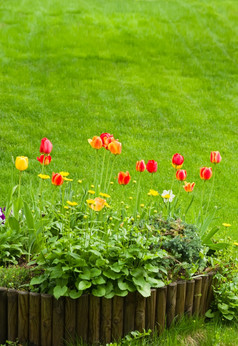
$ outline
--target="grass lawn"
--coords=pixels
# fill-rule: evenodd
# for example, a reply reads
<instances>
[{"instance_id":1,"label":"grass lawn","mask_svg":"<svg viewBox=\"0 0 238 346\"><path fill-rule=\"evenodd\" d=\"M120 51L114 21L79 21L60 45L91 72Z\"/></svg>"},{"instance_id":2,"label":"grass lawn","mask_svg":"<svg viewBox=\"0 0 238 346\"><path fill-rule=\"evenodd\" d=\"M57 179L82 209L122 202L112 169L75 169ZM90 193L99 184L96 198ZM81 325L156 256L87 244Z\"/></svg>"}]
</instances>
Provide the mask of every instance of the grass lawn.
<instances>
[{"instance_id":1,"label":"grass lawn","mask_svg":"<svg viewBox=\"0 0 238 346\"><path fill-rule=\"evenodd\" d=\"M237 67L238 53L238 2L234 0L225 1L217 0L171 0L167 1L139 0L50 0L0 0L0 155L0 206L4 206L7 192L13 181L17 182L17 173L12 164L12 158L21 155L28 156L30 161L29 171L23 176L23 183L28 189L30 178L34 191L38 184L37 178L40 168L37 159L41 137L47 137L53 142L52 162L47 172L69 171L75 185L78 179L85 179L89 184L93 181L95 154L86 139L103 132L110 132L123 143L123 151L115 164L114 179L120 170L129 171L136 180L135 161L153 159L158 160L158 171L152 183L148 173L143 176L144 200L150 187L162 191L170 188L174 172L171 166L172 155L177 152L185 156L184 168L188 171L187 181L196 181L194 210L198 210L201 203L203 184L199 177L199 167L210 166L210 151L219 150L223 158L216 171L215 191L210 206L212 211L216 205L221 208L216 224L230 223L229 234L234 240L238 239L237 157L238 147L238 71ZM113 188L119 200L128 199L129 193L115 184ZM182 191L181 198L182 204L188 204L186 192ZM205 195L210 193L212 181L207 181ZM218 343L223 332L218 327ZM178 186L174 185L174 192L178 194ZM135 188L129 194L135 194ZM49 193L53 187L49 185Z\"/></svg>"}]
</instances>

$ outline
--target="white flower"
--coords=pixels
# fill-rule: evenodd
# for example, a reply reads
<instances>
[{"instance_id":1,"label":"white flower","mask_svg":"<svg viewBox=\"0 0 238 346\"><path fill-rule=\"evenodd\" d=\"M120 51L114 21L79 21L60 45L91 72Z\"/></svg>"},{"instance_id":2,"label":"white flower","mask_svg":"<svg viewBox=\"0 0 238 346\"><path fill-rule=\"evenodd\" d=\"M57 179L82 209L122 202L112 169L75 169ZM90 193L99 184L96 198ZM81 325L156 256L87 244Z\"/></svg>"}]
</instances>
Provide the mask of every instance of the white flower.
<instances>
[{"instance_id":1,"label":"white flower","mask_svg":"<svg viewBox=\"0 0 238 346\"><path fill-rule=\"evenodd\" d=\"M175 196L172 192L172 190L164 190L162 194L161 195L161 196L164 200L165 203L169 202L173 202L172 201Z\"/></svg>"}]
</instances>

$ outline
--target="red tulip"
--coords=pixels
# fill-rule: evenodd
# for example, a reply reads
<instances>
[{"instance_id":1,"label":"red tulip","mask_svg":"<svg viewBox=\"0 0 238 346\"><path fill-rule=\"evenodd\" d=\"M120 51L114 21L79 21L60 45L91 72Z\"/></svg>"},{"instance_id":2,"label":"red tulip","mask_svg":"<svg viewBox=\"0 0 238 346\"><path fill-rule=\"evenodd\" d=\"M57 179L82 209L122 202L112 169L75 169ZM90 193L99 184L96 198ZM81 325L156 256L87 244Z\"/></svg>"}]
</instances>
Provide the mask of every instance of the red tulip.
<instances>
[{"instance_id":1,"label":"red tulip","mask_svg":"<svg viewBox=\"0 0 238 346\"><path fill-rule=\"evenodd\" d=\"M145 164L144 160L140 160L142 161L137 161L136 166L136 171L140 172L144 172L146 168L146 164Z\"/></svg>"},{"instance_id":2,"label":"red tulip","mask_svg":"<svg viewBox=\"0 0 238 346\"><path fill-rule=\"evenodd\" d=\"M206 167L202 167L201 169L200 167L200 175L201 179L205 180L209 180L212 176L212 168L210 167L211 168Z\"/></svg>"},{"instance_id":3,"label":"red tulip","mask_svg":"<svg viewBox=\"0 0 238 346\"><path fill-rule=\"evenodd\" d=\"M40 149L40 153L49 154L51 153L53 146L51 142L46 138L43 138L41 141Z\"/></svg>"},{"instance_id":4,"label":"red tulip","mask_svg":"<svg viewBox=\"0 0 238 346\"><path fill-rule=\"evenodd\" d=\"M211 152L210 161L213 163L220 163L221 159L222 159L220 154L219 151L213 151Z\"/></svg>"},{"instance_id":5,"label":"red tulip","mask_svg":"<svg viewBox=\"0 0 238 346\"><path fill-rule=\"evenodd\" d=\"M112 142L108 144L108 149L112 154L117 155L121 154L121 147L122 147L121 143L115 140L113 141Z\"/></svg>"},{"instance_id":6,"label":"red tulip","mask_svg":"<svg viewBox=\"0 0 238 346\"><path fill-rule=\"evenodd\" d=\"M52 173L52 184L56 185L58 186L63 184L64 180L62 175L58 173Z\"/></svg>"},{"instance_id":7,"label":"red tulip","mask_svg":"<svg viewBox=\"0 0 238 346\"><path fill-rule=\"evenodd\" d=\"M100 139L101 137L103 147L108 150L108 146L113 140L114 142L114 138L112 134L107 133L103 133L100 135Z\"/></svg>"},{"instance_id":8,"label":"red tulip","mask_svg":"<svg viewBox=\"0 0 238 346\"><path fill-rule=\"evenodd\" d=\"M88 141L92 148L97 149L97 150L101 148L103 144L102 141L102 140L99 136L95 136L91 139L88 139Z\"/></svg>"},{"instance_id":9,"label":"red tulip","mask_svg":"<svg viewBox=\"0 0 238 346\"><path fill-rule=\"evenodd\" d=\"M150 173L155 173L157 170L157 162L154 160L149 160L146 166L147 171Z\"/></svg>"},{"instance_id":10,"label":"red tulip","mask_svg":"<svg viewBox=\"0 0 238 346\"><path fill-rule=\"evenodd\" d=\"M180 169L182 166L184 161L184 157L181 155L177 153L173 155L172 160L172 166L177 169Z\"/></svg>"},{"instance_id":11,"label":"red tulip","mask_svg":"<svg viewBox=\"0 0 238 346\"><path fill-rule=\"evenodd\" d=\"M189 183L185 182L185 185L183 187L186 192L192 192L194 188L195 184L193 181L193 183Z\"/></svg>"},{"instance_id":12,"label":"red tulip","mask_svg":"<svg viewBox=\"0 0 238 346\"><path fill-rule=\"evenodd\" d=\"M44 154L39 157L37 157L37 159L40 163L45 165L49 165L51 161L51 157L50 155L46 156Z\"/></svg>"},{"instance_id":13,"label":"red tulip","mask_svg":"<svg viewBox=\"0 0 238 346\"><path fill-rule=\"evenodd\" d=\"M118 183L122 185L127 185L129 182L131 178L128 171L126 173L122 172L119 172L118 175Z\"/></svg>"},{"instance_id":14,"label":"red tulip","mask_svg":"<svg viewBox=\"0 0 238 346\"><path fill-rule=\"evenodd\" d=\"M176 179L182 181L186 179L187 175L187 174L186 170L177 170L176 175Z\"/></svg>"}]
</instances>

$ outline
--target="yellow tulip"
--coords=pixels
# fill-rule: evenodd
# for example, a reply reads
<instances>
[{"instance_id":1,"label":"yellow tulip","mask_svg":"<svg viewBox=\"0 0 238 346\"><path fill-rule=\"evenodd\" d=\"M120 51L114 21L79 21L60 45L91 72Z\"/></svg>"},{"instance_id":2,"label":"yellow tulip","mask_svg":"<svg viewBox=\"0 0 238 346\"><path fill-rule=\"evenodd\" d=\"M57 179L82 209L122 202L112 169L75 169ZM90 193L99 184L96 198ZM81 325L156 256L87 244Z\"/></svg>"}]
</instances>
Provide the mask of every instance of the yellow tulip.
<instances>
[{"instance_id":1,"label":"yellow tulip","mask_svg":"<svg viewBox=\"0 0 238 346\"><path fill-rule=\"evenodd\" d=\"M20 171L23 171L27 169L28 167L28 157L20 156L19 155L16 159L15 163L15 167Z\"/></svg>"}]
</instances>

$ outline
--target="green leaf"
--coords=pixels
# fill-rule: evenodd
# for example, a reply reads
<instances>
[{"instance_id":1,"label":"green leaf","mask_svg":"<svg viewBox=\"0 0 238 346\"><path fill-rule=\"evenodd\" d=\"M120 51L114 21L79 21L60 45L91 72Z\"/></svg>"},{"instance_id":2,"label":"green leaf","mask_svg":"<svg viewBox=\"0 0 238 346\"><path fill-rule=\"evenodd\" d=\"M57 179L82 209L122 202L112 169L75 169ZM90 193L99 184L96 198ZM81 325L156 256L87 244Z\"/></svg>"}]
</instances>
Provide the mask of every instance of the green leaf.
<instances>
[{"instance_id":1,"label":"green leaf","mask_svg":"<svg viewBox=\"0 0 238 346\"><path fill-rule=\"evenodd\" d=\"M106 290L105 286L99 286L95 288L92 290L92 293L94 296L101 297L105 296L106 292Z\"/></svg>"},{"instance_id":2,"label":"green leaf","mask_svg":"<svg viewBox=\"0 0 238 346\"><path fill-rule=\"evenodd\" d=\"M19 222L15 217L11 216L12 217L9 217L8 221L11 228L11 229L16 231L19 232Z\"/></svg>"},{"instance_id":3,"label":"green leaf","mask_svg":"<svg viewBox=\"0 0 238 346\"><path fill-rule=\"evenodd\" d=\"M78 298L82 295L82 291L78 291L72 290L69 292L69 297L73 299L77 299Z\"/></svg>"},{"instance_id":4,"label":"green leaf","mask_svg":"<svg viewBox=\"0 0 238 346\"><path fill-rule=\"evenodd\" d=\"M143 275L144 275L144 270L141 268L136 268L131 270L130 271L131 275L134 277L139 277Z\"/></svg>"},{"instance_id":5,"label":"green leaf","mask_svg":"<svg viewBox=\"0 0 238 346\"><path fill-rule=\"evenodd\" d=\"M87 281L80 281L77 287L78 287L78 290L82 290L82 291L87 289L87 288L91 287L91 282Z\"/></svg>"},{"instance_id":6,"label":"green leaf","mask_svg":"<svg viewBox=\"0 0 238 346\"><path fill-rule=\"evenodd\" d=\"M138 286L137 288L140 294L145 297L149 297L151 294L151 289L150 285L146 283L146 284L143 285L143 287Z\"/></svg>"},{"instance_id":7,"label":"green leaf","mask_svg":"<svg viewBox=\"0 0 238 346\"><path fill-rule=\"evenodd\" d=\"M113 271L109 269L110 270L104 270L103 273L105 276L111 279L115 280L121 277L121 273L116 273Z\"/></svg>"},{"instance_id":8,"label":"green leaf","mask_svg":"<svg viewBox=\"0 0 238 346\"><path fill-rule=\"evenodd\" d=\"M60 278L63 274L63 272L61 266L59 265L60 266L53 267L53 268L51 272L50 276L51 280L53 278Z\"/></svg>"},{"instance_id":9,"label":"green leaf","mask_svg":"<svg viewBox=\"0 0 238 346\"><path fill-rule=\"evenodd\" d=\"M145 285L146 283L146 282L143 276L138 276L140 277L133 277L132 280L136 286L141 286L141 287Z\"/></svg>"},{"instance_id":10,"label":"green leaf","mask_svg":"<svg viewBox=\"0 0 238 346\"><path fill-rule=\"evenodd\" d=\"M95 285L99 285L107 283L106 282L106 280L102 277L101 276L93 279L92 278L92 283Z\"/></svg>"},{"instance_id":11,"label":"green leaf","mask_svg":"<svg viewBox=\"0 0 238 346\"><path fill-rule=\"evenodd\" d=\"M151 272L158 273L159 269L158 267L154 266L149 263L150 264L146 264L144 267L147 271Z\"/></svg>"},{"instance_id":12,"label":"green leaf","mask_svg":"<svg viewBox=\"0 0 238 346\"><path fill-rule=\"evenodd\" d=\"M47 278L47 276L45 275L41 275L37 277L33 277L30 283L30 285L36 285L40 284L46 280Z\"/></svg>"},{"instance_id":13,"label":"green leaf","mask_svg":"<svg viewBox=\"0 0 238 346\"><path fill-rule=\"evenodd\" d=\"M68 289L68 287L66 286L60 287L62 286L56 286L53 291L53 294L56 299L59 299L59 297L64 296Z\"/></svg>"},{"instance_id":14,"label":"green leaf","mask_svg":"<svg viewBox=\"0 0 238 346\"><path fill-rule=\"evenodd\" d=\"M91 272L88 268L84 268L83 271L84 272L80 274L79 277L80 278L86 280L90 280L91 278Z\"/></svg>"},{"instance_id":15,"label":"green leaf","mask_svg":"<svg viewBox=\"0 0 238 346\"><path fill-rule=\"evenodd\" d=\"M210 308L205 314L206 317L210 318L214 318L215 315L214 314Z\"/></svg>"},{"instance_id":16,"label":"green leaf","mask_svg":"<svg viewBox=\"0 0 238 346\"><path fill-rule=\"evenodd\" d=\"M101 270L97 268L93 268L89 271L91 272L91 276L92 278L95 277L99 276L101 274Z\"/></svg>"},{"instance_id":17,"label":"green leaf","mask_svg":"<svg viewBox=\"0 0 238 346\"><path fill-rule=\"evenodd\" d=\"M32 212L31 212L27 203L25 201L24 203L24 212L26 219L27 225L29 229L35 229L33 215L32 217Z\"/></svg>"}]
</instances>

